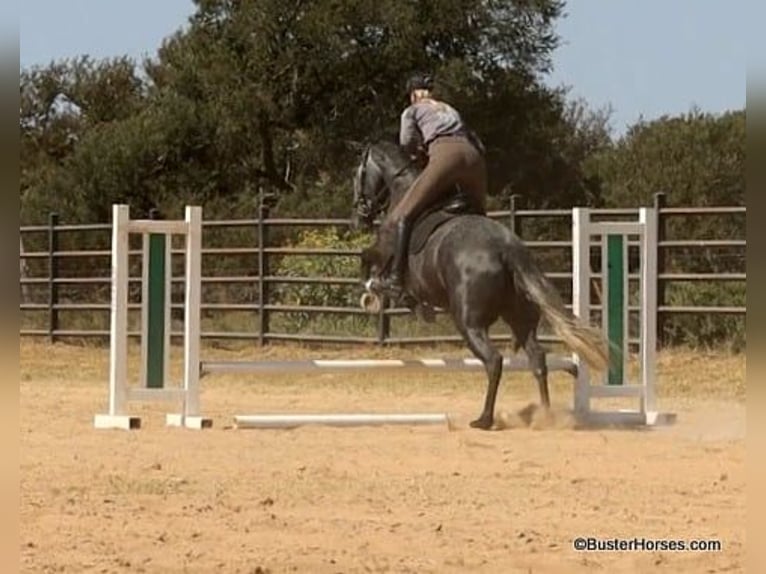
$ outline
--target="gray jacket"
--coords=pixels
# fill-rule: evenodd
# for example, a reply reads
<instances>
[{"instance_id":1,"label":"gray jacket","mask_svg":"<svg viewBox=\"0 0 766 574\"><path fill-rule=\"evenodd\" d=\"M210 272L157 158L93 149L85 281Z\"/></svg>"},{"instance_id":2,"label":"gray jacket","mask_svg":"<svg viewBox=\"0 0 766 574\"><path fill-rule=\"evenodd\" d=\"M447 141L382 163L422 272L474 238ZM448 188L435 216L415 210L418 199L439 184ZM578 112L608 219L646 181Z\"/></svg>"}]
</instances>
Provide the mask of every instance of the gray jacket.
<instances>
[{"instance_id":1,"label":"gray jacket","mask_svg":"<svg viewBox=\"0 0 766 574\"><path fill-rule=\"evenodd\" d=\"M430 100L424 100L406 107L401 116L400 135L400 145L411 154L421 145L426 147L435 139L440 136L467 135L468 131L459 113L450 105L440 101Z\"/></svg>"}]
</instances>

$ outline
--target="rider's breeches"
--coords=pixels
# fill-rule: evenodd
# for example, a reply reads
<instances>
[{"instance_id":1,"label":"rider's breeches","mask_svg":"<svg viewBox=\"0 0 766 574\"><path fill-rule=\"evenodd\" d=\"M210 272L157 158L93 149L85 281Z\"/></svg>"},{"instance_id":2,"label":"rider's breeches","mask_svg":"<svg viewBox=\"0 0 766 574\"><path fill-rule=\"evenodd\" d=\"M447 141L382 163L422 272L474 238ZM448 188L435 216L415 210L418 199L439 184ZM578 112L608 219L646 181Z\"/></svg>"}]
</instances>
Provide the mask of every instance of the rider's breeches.
<instances>
[{"instance_id":1,"label":"rider's breeches","mask_svg":"<svg viewBox=\"0 0 766 574\"><path fill-rule=\"evenodd\" d=\"M431 143L428 151L429 159L426 167L414 182L403 198L392 211L387 219L387 224L394 225L405 218L412 223L423 210L436 202L440 196L450 193L453 186L458 183L462 190L468 194L475 205L483 209L486 203L487 183L486 166L483 156L463 137L441 137Z\"/></svg>"}]
</instances>

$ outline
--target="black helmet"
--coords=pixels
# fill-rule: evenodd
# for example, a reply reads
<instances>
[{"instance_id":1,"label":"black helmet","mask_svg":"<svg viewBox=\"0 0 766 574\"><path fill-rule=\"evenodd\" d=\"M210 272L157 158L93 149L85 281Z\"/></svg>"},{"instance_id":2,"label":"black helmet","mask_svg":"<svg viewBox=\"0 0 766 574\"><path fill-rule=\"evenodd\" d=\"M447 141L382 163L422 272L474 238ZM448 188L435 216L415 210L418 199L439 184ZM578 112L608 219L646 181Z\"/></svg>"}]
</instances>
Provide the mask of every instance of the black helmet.
<instances>
[{"instance_id":1,"label":"black helmet","mask_svg":"<svg viewBox=\"0 0 766 574\"><path fill-rule=\"evenodd\" d=\"M423 73L416 73L411 76L407 82L407 93L409 94L416 90L422 89L425 90L433 90L433 79L431 75Z\"/></svg>"}]
</instances>

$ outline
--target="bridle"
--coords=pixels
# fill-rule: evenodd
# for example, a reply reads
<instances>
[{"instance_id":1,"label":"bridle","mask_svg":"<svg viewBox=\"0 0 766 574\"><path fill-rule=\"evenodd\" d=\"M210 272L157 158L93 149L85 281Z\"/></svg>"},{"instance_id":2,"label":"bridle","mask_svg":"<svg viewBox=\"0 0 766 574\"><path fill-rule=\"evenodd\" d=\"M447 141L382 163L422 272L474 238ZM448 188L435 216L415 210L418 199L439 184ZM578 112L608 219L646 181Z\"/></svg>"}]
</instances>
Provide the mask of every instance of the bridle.
<instances>
[{"instance_id":1,"label":"bridle","mask_svg":"<svg viewBox=\"0 0 766 574\"><path fill-rule=\"evenodd\" d=\"M373 197L369 198L363 191L365 187L368 164L372 161L371 157L372 147L368 146L365 152L357 174L358 187L354 205L358 217L364 220L370 220L380 213L386 211L390 205L391 197L391 191L385 182L379 186ZM393 181L402 175L412 166L409 162L394 173L391 179ZM380 167L376 165L375 168L380 172ZM382 174L380 176L382 180Z\"/></svg>"},{"instance_id":2,"label":"bridle","mask_svg":"<svg viewBox=\"0 0 766 574\"><path fill-rule=\"evenodd\" d=\"M367 147L356 175L357 181L357 190L354 206L357 214L362 220L369 221L389 205L390 195L385 185L379 185L377 190L373 197L369 198L367 193L365 193L367 178L367 173L368 165L371 160L371 147ZM377 165L376 169L381 170Z\"/></svg>"}]
</instances>

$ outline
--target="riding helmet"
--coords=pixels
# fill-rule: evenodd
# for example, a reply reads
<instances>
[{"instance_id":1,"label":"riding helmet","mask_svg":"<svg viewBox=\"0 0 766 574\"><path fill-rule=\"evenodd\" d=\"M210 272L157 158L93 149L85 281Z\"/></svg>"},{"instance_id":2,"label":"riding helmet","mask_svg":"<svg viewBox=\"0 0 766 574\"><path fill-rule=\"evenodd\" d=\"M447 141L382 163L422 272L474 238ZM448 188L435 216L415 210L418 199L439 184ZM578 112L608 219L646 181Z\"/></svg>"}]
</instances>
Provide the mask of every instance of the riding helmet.
<instances>
[{"instance_id":1,"label":"riding helmet","mask_svg":"<svg viewBox=\"0 0 766 574\"><path fill-rule=\"evenodd\" d=\"M407 82L407 93L409 94L416 90L422 89L425 90L433 90L433 79L431 75L419 72L412 75Z\"/></svg>"}]
</instances>

